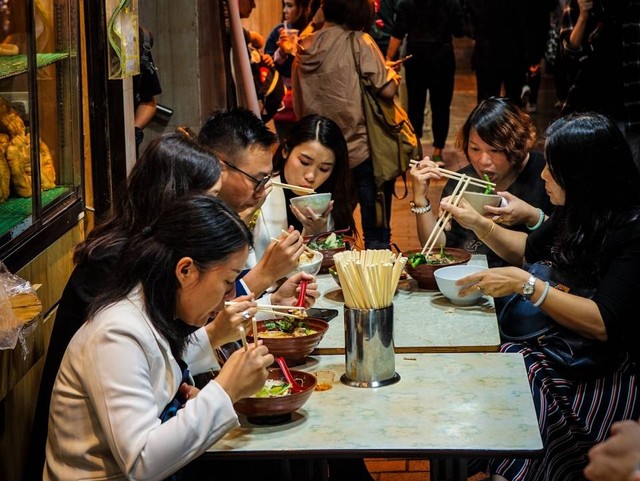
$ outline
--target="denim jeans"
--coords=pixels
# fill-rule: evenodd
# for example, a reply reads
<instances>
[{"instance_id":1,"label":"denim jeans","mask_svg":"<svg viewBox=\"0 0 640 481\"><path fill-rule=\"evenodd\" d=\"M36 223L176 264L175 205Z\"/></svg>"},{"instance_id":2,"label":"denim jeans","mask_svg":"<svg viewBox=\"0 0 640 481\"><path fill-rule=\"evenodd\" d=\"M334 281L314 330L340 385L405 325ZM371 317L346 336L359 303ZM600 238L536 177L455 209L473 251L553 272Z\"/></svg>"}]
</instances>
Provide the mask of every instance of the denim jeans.
<instances>
[{"instance_id":1,"label":"denim jeans","mask_svg":"<svg viewBox=\"0 0 640 481\"><path fill-rule=\"evenodd\" d=\"M388 249L391 238L390 222L391 214L391 204L395 181L388 181L383 184L384 200L387 227L382 227L376 226L376 187L373 169L373 163L371 157L359 165L352 169L352 175L358 202L361 210L361 217L365 247L367 249Z\"/></svg>"}]
</instances>

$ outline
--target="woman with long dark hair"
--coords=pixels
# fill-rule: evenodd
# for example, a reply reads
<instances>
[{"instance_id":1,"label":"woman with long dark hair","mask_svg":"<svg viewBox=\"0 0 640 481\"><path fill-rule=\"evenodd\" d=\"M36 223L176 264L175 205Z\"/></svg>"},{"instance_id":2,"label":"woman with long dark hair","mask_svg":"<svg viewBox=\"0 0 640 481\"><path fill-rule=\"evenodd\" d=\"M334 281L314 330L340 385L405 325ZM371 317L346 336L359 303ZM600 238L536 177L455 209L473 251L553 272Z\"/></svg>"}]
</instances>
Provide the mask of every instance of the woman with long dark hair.
<instances>
[{"instance_id":1,"label":"woman with long dark hair","mask_svg":"<svg viewBox=\"0 0 640 481\"><path fill-rule=\"evenodd\" d=\"M200 389L193 388L182 360L186 356L190 333L204 325L225 301L233 296L235 278L244 266L251 243L251 234L236 213L215 197L200 196L179 200L165 210L159 218L128 239L122 249L118 264L124 267L115 269L107 286L89 307L88 319L69 342L52 393L44 480L82 479L93 476L115 479L159 479L169 476L202 453L233 427L239 425L232 403L256 392L265 382L273 357L263 345L252 345L231 355L216 378Z\"/></svg>"},{"instance_id":2,"label":"woman with long dark hair","mask_svg":"<svg viewBox=\"0 0 640 481\"><path fill-rule=\"evenodd\" d=\"M302 212L293 205L289 206L289 200L297 195L294 191L274 188L261 208L256 218L254 231L255 243L255 253L257 260L261 257L273 237L278 237L281 231L292 225L304 235L313 235L333 230L356 229L351 208L351 176L346 142L338 125L330 119L317 115L310 115L303 118L295 124L287 138L281 143L273 157L274 172L279 172L279 177L274 177L274 180L302 187L311 188L318 193L332 193L332 200L327 210L320 217L311 212Z\"/></svg>"},{"instance_id":3,"label":"woman with long dark hair","mask_svg":"<svg viewBox=\"0 0 640 481\"><path fill-rule=\"evenodd\" d=\"M486 244L513 266L544 262L563 279L564 288L550 288L549 282L519 267L494 268L460 280L459 285L470 284L462 293L479 290L494 297L521 294L525 299L513 298L526 306L538 308L553 322L556 337L542 336L519 342L506 342L500 349L504 352L516 352L524 355L545 450L541 457L533 459L502 459L490 461L488 467L495 480L569 481L582 479L589 448L605 438L614 422L639 418L637 371L640 359L637 348L640 281L640 177L623 134L610 119L600 114L586 113L558 119L548 127L545 152L547 165L541 174L552 203L557 206L556 211L539 229L528 235L498 226L493 220L480 216L463 200L459 208L444 202L441 208L452 213L458 222L483 238ZM555 354L565 342L576 337L589 344L589 353L607 353L582 370L561 362ZM503 334L509 322L523 323L523 317L504 318L500 320ZM576 285L594 293L590 298L574 294Z\"/></svg>"}]
</instances>

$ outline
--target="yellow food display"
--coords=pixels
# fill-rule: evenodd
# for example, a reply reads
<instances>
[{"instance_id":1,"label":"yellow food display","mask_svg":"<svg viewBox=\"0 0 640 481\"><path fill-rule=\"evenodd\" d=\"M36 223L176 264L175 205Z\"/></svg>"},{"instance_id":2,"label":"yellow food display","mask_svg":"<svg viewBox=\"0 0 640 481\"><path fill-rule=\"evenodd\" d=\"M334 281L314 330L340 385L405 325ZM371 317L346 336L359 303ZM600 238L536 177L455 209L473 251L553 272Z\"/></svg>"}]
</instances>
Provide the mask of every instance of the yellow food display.
<instances>
[{"instance_id":1,"label":"yellow food display","mask_svg":"<svg viewBox=\"0 0 640 481\"><path fill-rule=\"evenodd\" d=\"M1 44L0 45L0 56L9 56L16 55L19 53L19 49L17 45L8 43L3 43Z\"/></svg>"},{"instance_id":2,"label":"yellow food display","mask_svg":"<svg viewBox=\"0 0 640 481\"><path fill-rule=\"evenodd\" d=\"M10 190L10 170L7 162L5 156L5 152L7 147L9 143L9 139L8 135L4 134L0 134L0 203L4 202L9 196Z\"/></svg>"},{"instance_id":3,"label":"yellow food display","mask_svg":"<svg viewBox=\"0 0 640 481\"><path fill-rule=\"evenodd\" d=\"M18 135L25 135L25 126L23 121L15 109L13 109L8 101L4 98L0 96L0 131L4 131L12 137Z\"/></svg>"},{"instance_id":4,"label":"yellow food display","mask_svg":"<svg viewBox=\"0 0 640 481\"><path fill-rule=\"evenodd\" d=\"M11 173L11 180L17 195L23 197L30 197L32 194L32 179L30 159L30 134L25 135L18 135L12 138L6 150L5 154ZM47 146L41 140L40 149L41 185L43 190L48 190L55 187L55 170L53 164L53 160Z\"/></svg>"}]
</instances>

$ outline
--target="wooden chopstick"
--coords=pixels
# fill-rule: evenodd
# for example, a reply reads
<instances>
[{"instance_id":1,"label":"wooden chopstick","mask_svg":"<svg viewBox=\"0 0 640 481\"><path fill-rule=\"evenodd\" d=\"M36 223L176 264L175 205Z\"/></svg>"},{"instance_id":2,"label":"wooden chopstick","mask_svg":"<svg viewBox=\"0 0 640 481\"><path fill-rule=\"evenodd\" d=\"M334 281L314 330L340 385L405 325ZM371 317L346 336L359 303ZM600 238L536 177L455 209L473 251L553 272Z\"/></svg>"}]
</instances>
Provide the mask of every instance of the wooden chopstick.
<instances>
[{"instance_id":1,"label":"wooden chopstick","mask_svg":"<svg viewBox=\"0 0 640 481\"><path fill-rule=\"evenodd\" d=\"M259 312L266 313L274 314L282 316L289 317L296 319L305 319L305 317L294 314L289 313L285 313L278 311L266 309L258 309Z\"/></svg>"},{"instance_id":2,"label":"wooden chopstick","mask_svg":"<svg viewBox=\"0 0 640 481\"><path fill-rule=\"evenodd\" d=\"M305 244L303 244L305 250L315 255L316 252L319 252L310 248ZM283 229L282 228L281 233L287 236L287 238L290 234L289 232ZM280 239L274 238L272 236L271 240L278 242L280 241Z\"/></svg>"},{"instance_id":3,"label":"wooden chopstick","mask_svg":"<svg viewBox=\"0 0 640 481\"><path fill-rule=\"evenodd\" d=\"M238 329L240 332L241 337L243 346L245 351L249 350L248 349L248 344L247 342L245 330L243 326L239 326Z\"/></svg>"},{"instance_id":4,"label":"wooden chopstick","mask_svg":"<svg viewBox=\"0 0 640 481\"><path fill-rule=\"evenodd\" d=\"M451 218L451 213L445 211L444 214L439 217L430 236L422 250L421 253L428 257L433 249L440 235ZM457 206L460 201L470 182L470 178L463 174L462 178L458 182L452 196L452 205Z\"/></svg>"},{"instance_id":5,"label":"wooden chopstick","mask_svg":"<svg viewBox=\"0 0 640 481\"><path fill-rule=\"evenodd\" d=\"M281 305L259 304L257 306L258 310L262 309L260 308L264 308L276 310L280 309L289 310L289 309L296 310L306 310L306 307L301 307ZM224 306L232 306L238 303L235 301L226 301Z\"/></svg>"},{"instance_id":6,"label":"wooden chopstick","mask_svg":"<svg viewBox=\"0 0 640 481\"><path fill-rule=\"evenodd\" d=\"M303 193L308 194L316 194L315 190L308 188L293 185L285 183L275 181L271 181L271 185L275 187L292 190Z\"/></svg>"},{"instance_id":7,"label":"wooden chopstick","mask_svg":"<svg viewBox=\"0 0 640 481\"><path fill-rule=\"evenodd\" d=\"M460 180L464 174L438 167L438 171L442 174L443 177L449 178L455 180ZM490 186L493 188L497 187L495 183L488 181L482 179L470 178L469 184L479 187L485 187ZM415 165L419 163L418 161L414 160L410 160L410 165Z\"/></svg>"}]
</instances>

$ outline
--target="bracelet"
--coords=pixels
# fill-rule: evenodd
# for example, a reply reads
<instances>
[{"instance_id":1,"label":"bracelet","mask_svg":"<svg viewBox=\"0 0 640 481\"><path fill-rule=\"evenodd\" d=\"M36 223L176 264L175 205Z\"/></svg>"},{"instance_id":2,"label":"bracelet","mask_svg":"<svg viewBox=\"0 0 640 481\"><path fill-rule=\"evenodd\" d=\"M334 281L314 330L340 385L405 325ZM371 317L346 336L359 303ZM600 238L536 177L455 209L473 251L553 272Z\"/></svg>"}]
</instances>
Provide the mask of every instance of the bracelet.
<instances>
[{"instance_id":1,"label":"bracelet","mask_svg":"<svg viewBox=\"0 0 640 481\"><path fill-rule=\"evenodd\" d=\"M527 229L531 231L537 230L543 223L545 219L545 214L543 210L539 208L538 209L539 213L539 217L537 222L534 226L526 225Z\"/></svg>"},{"instance_id":2,"label":"bracelet","mask_svg":"<svg viewBox=\"0 0 640 481\"><path fill-rule=\"evenodd\" d=\"M415 202L412 201L409 203L411 212L417 215L421 214L425 214L431 211L432 206L431 205L430 201L428 199L428 204L425 206L416 206Z\"/></svg>"},{"instance_id":3,"label":"bracelet","mask_svg":"<svg viewBox=\"0 0 640 481\"><path fill-rule=\"evenodd\" d=\"M534 307L538 307L543 303L547 296L550 289L550 283L547 281L545 281L545 286L543 291L541 295L538 300L534 303L533 304Z\"/></svg>"},{"instance_id":4,"label":"bracelet","mask_svg":"<svg viewBox=\"0 0 640 481\"><path fill-rule=\"evenodd\" d=\"M486 238L494 231L496 223L492 220L491 223L491 227L488 232L484 235L480 236L480 235L476 236L481 240Z\"/></svg>"}]
</instances>

